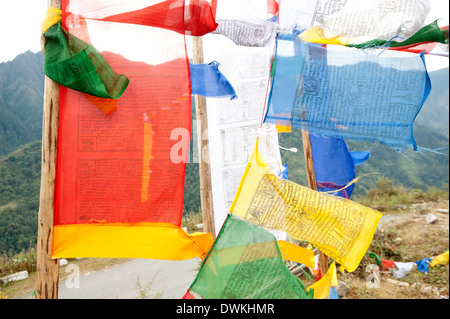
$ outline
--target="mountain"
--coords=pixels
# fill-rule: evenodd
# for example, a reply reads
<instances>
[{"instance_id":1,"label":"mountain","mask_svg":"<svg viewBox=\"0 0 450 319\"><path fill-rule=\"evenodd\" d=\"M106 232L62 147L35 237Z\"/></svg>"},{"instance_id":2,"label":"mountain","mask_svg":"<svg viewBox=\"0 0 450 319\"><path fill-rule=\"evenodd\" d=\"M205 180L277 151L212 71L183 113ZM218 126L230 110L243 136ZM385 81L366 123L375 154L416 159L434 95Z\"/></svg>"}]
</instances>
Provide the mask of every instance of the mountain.
<instances>
[{"instance_id":1,"label":"mountain","mask_svg":"<svg viewBox=\"0 0 450 319\"><path fill-rule=\"evenodd\" d=\"M432 87L431 93L424 104L415 121L415 124L423 126L440 132L448 137L449 137L449 68L446 68L435 71L429 73L431 81Z\"/></svg>"},{"instance_id":2,"label":"mountain","mask_svg":"<svg viewBox=\"0 0 450 319\"><path fill-rule=\"evenodd\" d=\"M414 129L416 142L420 148L416 151L410 150L398 151L377 142L371 143L345 140L350 151L371 151L371 156L364 166L356 166L356 176L361 178L356 184L353 192L354 196L363 196L369 189L374 188L379 178L386 177L390 179L398 186L402 185L408 188L416 188L425 190L430 187L436 187L440 189L448 188L449 178L449 159L448 154L449 138L440 132L421 125L415 124ZM288 164L289 172L289 179L299 184L307 186L306 172L305 167L301 134L300 130L294 128L291 134L280 134L279 145L288 148L297 147L297 153L281 150L282 159L284 164ZM432 151L439 148L439 151Z\"/></svg>"},{"instance_id":3,"label":"mountain","mask_svg":"<svg viewBox=\"0 0 450 319\"><path fill-rule=\"evenodd\" d=\"M44 57L42 52L34 53L28 51L17 56L13 61L0 63L0 156L7 154L21 146L33 141L40 140L42 135L43 98L44 88L44 76L43 69Z\"/></svg>"},{"instance_id":4,"label":"mountain","mask_svg":"<svg viewBox=\"0 0 450 319\"><path fill-rule=\"evenodd\" d=\"M37 235L37 220L39 205L40 179L41 163L41 142L37 141L26 145L4 157L0 158L0 254L5 252L10 253L16 253L29 248L30 242L35 246Z\"/></svg>"}]
</instances>

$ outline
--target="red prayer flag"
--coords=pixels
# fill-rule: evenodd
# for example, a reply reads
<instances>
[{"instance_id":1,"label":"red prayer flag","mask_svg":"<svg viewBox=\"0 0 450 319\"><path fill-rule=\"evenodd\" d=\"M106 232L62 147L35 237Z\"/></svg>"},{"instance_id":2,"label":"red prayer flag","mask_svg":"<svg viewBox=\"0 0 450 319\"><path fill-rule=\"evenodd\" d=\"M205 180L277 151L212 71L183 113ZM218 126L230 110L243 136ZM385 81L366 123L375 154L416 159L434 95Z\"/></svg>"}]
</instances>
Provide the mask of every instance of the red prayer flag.
<instances>
[{"instance_id":1,"label":"red prayer flag","mask_svg":"<svg viewBox=\"0 0 450 319\"><path fill-rule=\"evenodd\" d=\"M279 5L277 0L268 0L268 13L269 13L273 15L277 15L279 10Z\"/></svg>"},{"instance_id":2,"label":"red prayer flag","mask_svg":"<svg viewBox=\"0 0 450 319\"><path fill-rule=\"evenodd\" d=\"M385 270L387 270L395 267L395 263L396 262L392 261L381 259L382 264L382 268Z\"/></svg>"},{"instance_id":3,"label":"red prayer flag","mask_svg":"<svg viewBox=\"0 0 450 319\"><path fill-rule=\"evenodd\" d=\"M204 0L191 0L187 7L184 0L168 0L145 8L133 11L105 17L100 20L105 21L127 23L143 25L167 29L183 34L187 34L195 36L202 36L215 30L218 25L215 21L215 16L216 0L212 0L211 4Z\"/></svg>"},{"instance_id":4,"label":"red prayer flag","mask_svg":"<svg viewBox=\"0 0 450 319\"><path fill-rule=\"evenodd\" d=\"M84 30L75 22L70 26L65 25L69 13L63 10L63 26L69 33L77 30L89 33L92 42L113 69L128 76L130 82L128 88L116 102L116 111L109 115L92 106L94 102L81 93L61 86L60 93L59 132L56 177L53 258L89 257L102 258L145 258L179 260L205 256L212 243L212 234L187 234L181 227L182 212L184 196L184 181L191 129L191 98L190 71L184 35L157 28L143 28L132 24L91 21ZM70 5L77 10L76 14L86 17L89 10L82 6L87 3L79 0L63 0L63 9ZM97 0L93 5L100 12L111 3L106 0ZM133 1L123 3L125 12ZM150 41L155 38L159 39L157 47Z\"/></svg>"},{"instance_id":5,"label":"red prayer flag","mask_svg":"<svg viewBox=\"0 0 450 319\"><path fill-rule=\"evenodd\" d=\"M195 297L190 293L189 288L186 293L182 298L183 299L195 299Z\"/></svg>"}]
</instances>

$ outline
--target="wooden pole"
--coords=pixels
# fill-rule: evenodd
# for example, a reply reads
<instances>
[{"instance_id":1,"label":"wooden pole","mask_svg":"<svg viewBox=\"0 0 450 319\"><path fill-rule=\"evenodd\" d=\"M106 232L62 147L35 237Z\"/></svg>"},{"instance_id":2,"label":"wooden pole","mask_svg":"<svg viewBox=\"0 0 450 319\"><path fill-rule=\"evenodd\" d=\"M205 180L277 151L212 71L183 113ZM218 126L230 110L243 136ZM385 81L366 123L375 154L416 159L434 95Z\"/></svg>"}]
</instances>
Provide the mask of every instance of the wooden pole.
<instances>
[{"instance_id":1,"label":"wooden pole","mask_svg":"<svg viewBox=\"0 0 450 319\"><path fill-rule=\"evenodd\" d=\"M209 147L206 98L202 96L196 95L195 96L197 127L197 132L199 155L199 167L200 187L201 203L203 222L203 232L211 232L214 239L216 238L214 220L214 213L212 195L211 173ZM202 37L192 36L193 56L193 64L200 64L204 63L203 48L203 44Z\"/></svg>"},{"instance_id":2,"label":"wooden pole","mask_svg":"<svg viewBox=\"0 0 450 319\"><path fill-rule=\"evenodd\" d=\"M45 76L45 82L43 118L41 173L40 201L38 219L37 257L35 299L58 299L59 277L59 259L52 259L52 244L53 230L54 208L54 198L58 134L59 118L59 84ZM47 6L61 9L61 0L49 0Z\"/></svg>"},{"instance_id":3,"label":"wooden pole","mask_svg":"<svg viewBox=\"0 0 450 319\"><path fill-rule=\"evenodd\" d=\"M308 185L310 189L317 191L317 187L314 168L312 153L311 145L310 136L308 131L302 130L302 137L306 169L307 173ZM323 252L319 251L319 263L322 277L328 270L327 256Z\"/></svg>"}]
</instances>

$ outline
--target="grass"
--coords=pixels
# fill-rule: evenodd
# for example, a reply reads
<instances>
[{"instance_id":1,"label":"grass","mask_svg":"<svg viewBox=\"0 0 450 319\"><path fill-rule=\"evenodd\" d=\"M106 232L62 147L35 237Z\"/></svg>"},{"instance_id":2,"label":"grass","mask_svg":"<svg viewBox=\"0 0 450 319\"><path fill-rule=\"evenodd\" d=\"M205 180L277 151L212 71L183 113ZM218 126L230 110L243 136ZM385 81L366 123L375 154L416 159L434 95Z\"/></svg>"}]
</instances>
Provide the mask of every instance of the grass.
<instances>
[{"instance_id":1,"label":"grass","mask_svg":"<svg viewBox=\"0 0 450 319\"><path fill-rule=\"evenodd\" d=\"M181 223L181 227L186 227L188 233L200 231L202 230L196 226L202 224L202 216L201 212L191 212L189 213L184 215Z\"/></svg>"},{"instance_id":2,"label":"grass","mask_svg":"<svg viewBox=\"0 0 450 319\"><path fill-rule=\"evenodd\" d=\"M404 186L395 186L391 179L384 177L379 179L375 187L371 189L363 196L357 196L353 198L353 200L369 207L376 207L376 209L382 212L388 211L397 210L399 206L404 205L409 206L414 203L433 202L442 199L448 199L449 194L448 189L448 185L445 185L442 190L436 187L431 187L426 190L405 188Z\"/></svg>"},{"instance_id":3,"label":"grass","mask_svg":"<svg viewBox=\"0 0 450 319\"><path fill-rule=\"evenodd\" d=\"M136 288L138 292L136 299L161 299L164 292L164 288L162 291L154 292L153 289L153 285L159 272L157 272L153 277L151 281L144 285L141 284L139 277L137 279L136 284Z\"/></svg>"},{"instance_id":4,"label":"grass","mask_svg":"<svg viewBox=\"0 0 450 319\"><path fill-rule=\"evenodd\" d=\"M4 254L0 256L0 277L6 276L17 272L26 270L30 273L36 271L36 249L31 247L27 251L23 251L11 257Z\"/></svg>"}]
</instances>

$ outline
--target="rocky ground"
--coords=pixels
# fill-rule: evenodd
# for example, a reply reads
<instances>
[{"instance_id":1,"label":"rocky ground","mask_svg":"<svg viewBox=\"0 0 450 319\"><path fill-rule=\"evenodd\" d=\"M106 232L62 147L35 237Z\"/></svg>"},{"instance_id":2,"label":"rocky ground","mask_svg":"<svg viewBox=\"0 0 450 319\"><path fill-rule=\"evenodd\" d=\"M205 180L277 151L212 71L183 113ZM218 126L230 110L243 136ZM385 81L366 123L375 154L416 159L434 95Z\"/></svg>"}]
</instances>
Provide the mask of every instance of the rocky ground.
<instances>
[{"instance_id":1,"label":"rocky ground","mask_svg":"<svg viewBox=\"0 0 450 319\"><path fill-rule=\"evenodd\" d=\"M439 255L449 249L449 201L443 201L412 204L409 208L400 205L391 211L384 213L368 251L377 254L380 258L397 262L413 262ZM429 268L429 273L425 274L415 269L409 272L407 276L397 280L389 270L378 270L375 259L366 255L355 272L343 274L338 272L338 278L340 282L340 294L342 299L449 299L449 265L432 267Z\"/></svg>"}]
</instances>

